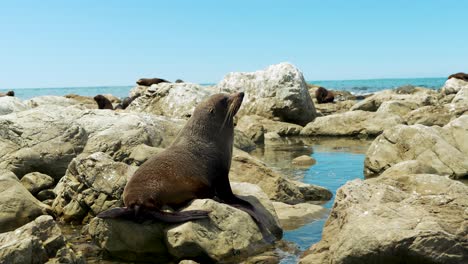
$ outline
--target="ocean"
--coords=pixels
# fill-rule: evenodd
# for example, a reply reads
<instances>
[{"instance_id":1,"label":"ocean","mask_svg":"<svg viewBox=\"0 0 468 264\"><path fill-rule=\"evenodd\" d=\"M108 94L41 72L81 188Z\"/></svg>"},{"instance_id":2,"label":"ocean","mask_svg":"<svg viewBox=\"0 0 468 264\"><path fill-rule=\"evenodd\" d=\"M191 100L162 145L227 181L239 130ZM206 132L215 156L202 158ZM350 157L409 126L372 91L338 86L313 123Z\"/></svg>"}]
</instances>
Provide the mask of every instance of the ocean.
<instances>
[{"instance_id":1,"label":"ocean","mask_svg":"<svg viewBox=\"0 0 468 264\"><path fill-rule=\"evenodd\" d=\"M308 83L321 86L333 90L345 90L355 94L368 94L387 89L393 89L401 86L408 85L418 86L433 89L437 89L441 88L446 80L446 78L408 78L406 79L378 79L356 80L325 80L307 81ZM118 97L123 98L128 96L130 89L135 85L129 85L127 86L107 86L85 87L69 87L47 88L28 88L6 89L0 89L0 92L5 92L9 90L14 90L17 97L23 100L29 99L33 97L48 95L54 95L61 96L73 93L85 96L94 96L98 94L111 94ZM214 85L212 84L201 84L204 85Z\"/></svg>"}]
</instances>

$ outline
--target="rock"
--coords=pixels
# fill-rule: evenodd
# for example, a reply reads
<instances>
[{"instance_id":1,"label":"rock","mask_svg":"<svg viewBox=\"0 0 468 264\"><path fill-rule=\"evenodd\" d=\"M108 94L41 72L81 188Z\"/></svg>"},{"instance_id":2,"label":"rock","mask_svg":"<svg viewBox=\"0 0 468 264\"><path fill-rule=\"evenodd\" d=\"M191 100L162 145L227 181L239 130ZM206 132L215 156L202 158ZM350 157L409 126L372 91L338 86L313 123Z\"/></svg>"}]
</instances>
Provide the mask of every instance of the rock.
<instances>
[{"instance_id":1,"label":"rock","mask_svg":"<svg viewBox=\"0 0 468 264\"><path fill-rule=\"evenodd\" d=\"M126 220L116 219L109 219L93 218L89 224L88 231L96 244L110 255L128 261L141 261L163 263L168 263L171 257L168 253L165 243L165 234L164 229L166 224L158 222L154 222L138 223Z\"/></svg>"},{"instance_id":2,"label":"rock","mask_svg":"<svg viewBox=\"0 0 468 264\"><path fill-rule=\"evenodd\" d=\"M189 83L162 83L153 85L146 91L144 95L137 98L126 108L131 111L151 113L156 115L160 115L169 117L182 118L188 119L192 114L196 106L214 92L213 92L205 87L195 84Z\"/></svg>"},{"instance_id":3,"label":"rock","mask_svg":"<svg viewBox=\"0 0 468 264\"><path fill-rule=\"evenodd\" d=\"M337 113L341 113L349 111L353 105L355 105L357 101L353 100L340 100L342 101L337 101L333 103L321 104L315 104L316 110L318 114L318 116L325 116Z\"/></svg>"},{"instance_id":4,"label":"rock","mask_svg":"<svg viewBox=\"0 0 468 264\"><path fill-rule=\"evenodd\" d=\"M395 89L395 93L400 94L412 94L416 92L416 87L412 85L404 85Z\"/></svg>"},{"instance_id":5,"label":"rock","mask_svg":"<svg viewBox=\"0 0 468 264\"><path fill-rule=\"evenodd\" d=\"M266 132L264 136L264 140L267 141L277 140L281 139L281 136L276 132Z\"/></svg>"},{"instance_id":6,"label":"rock","mask_svg":"<svg viewBox=\"0 0 468 264\"><path fill-rule=\"evenodd\" d=\"M292 204L315 200L329 200L331 197L331 193L327 190L321 187L305 184L301 186L294 182L289 180L282 175L273 171L269 168L261 161L240 150L234 149L232 163L229 178L233 181L242 182L246 182L258 185L268 196L271 200ZM330 195L324 195L324 192L328 192Z\"/></svg>"},{"instance_id":7,"label":"rock","mask_svg":"<svg viewBox=\"0 0 468 264\"><path fill-rule=\"evenodd\" d=\"M442 128L436 126L432 127L428 127L421 125L410 125L412 126L401 125L385 130L383 134L376 138L369 148L366 155L364 173L366 177L372 177L377 176L392 166L403 161L412 160L416 160L422 163L430 166L440 175L448 175L454 178L460 178L468 176L468 115L464 115L447 124Z\"/></svg>"},{"instance_id":8,"label":"rock","mask_svg":"<svg viewBox=\"0 0 468 264\"><path fill-rule=\"evenodd\" d=\"M61 96L38 96L40 97L35 97L31 99L24 101L24 103L28 105L29 108L34 108L42 105L46 107L52 105L62 106L64 107L76 105L80 103L79 101Z\"/></svg>"},{"instance_id":9,"label":"rock","mask_svg":"<svg viewBox=\"0 0 468 264\"><path fill-rule=\"evenodd\" d=\"M103 96L107 98L112 104L117 104L121 103L121 100L117 97L111 94L103 94Z\"/></svg>"},{"instance_id":10,"label":"rock","mask_svg":"<svg viewBox=\"0 0 468 264\"><path fill-rule=\"evenodd\" d=\"M463 88L466 87L468 87L468 81L466 81L456 78L451 78L447 80L441 90L441 93L446 95L451 94L455 94Z\"/></svg>"},{"instance_id":11,"label":"rock","mask_svg":"<svg viewBox=\"0 0 468 264\"><path fill-rule=\"evenodd\" d=\"M293 230L298 228L302 226L315 220L323 218L328 212L328 210L321 206L312 204L304 203L297 204L293 205L286 204L281 202L273 202L273 205L278 216L281 225L284 230Z\"/></svg>"},{"instance_id":12,"label":"rock","mask_svg":"<svg viewBox=\"0 0 468 264\"><path fill-rule=\"evenodd\" d=\"M28 105L25 104L18 99L19 98L8 96L3 96L5 97L0 97L0 116L3 115L9 114L15 112L23 111L29 109Z\"/></svg>"},{"instance_id":13,"label":"rock","mask_svg":"<svg viewBox=\"0 0 468 264\"><path fill-rule=\"evenodd\" d=\"M377 111L377 112L397 115L401 117L403 117L408 113L418 108L419 107L417 103L409 101L384 101L380 106ZM428 106L426 107L430 107L432 106Z\"/></svg>"},{"instance_id":14,"label":"rock","mask_svg":"<svg viewBox=\"0 0 468 264\"><path fill-rule=\"evenodd\" d=\"M164 147L170 144L184 123L183 120L174 119L146 114L96 110L82 110L71 107L49 106L41 106L36 108L16 113L0 116L0 168L8 169L20 177L28 173L37 171L49 175L58 181L64 175L70 161L81 153L91 154L97 152L104 152L110 154L114 160L120 161L127 159L135 147L142 144L155 147Z\"/></svg>"},{"instance_id":15,"label":"rock","mask_svg":"<svg viewBox=\"0 0 468 264\"><path fill-rule=\"evenodd\" d=\"M0 234L0 259L1 263L71 263L85 263L84 259L79 255L75 254L75 252L66 245L66 241L60 229L51 216L39 216L33 221L13 231Z\"/></svg>"},{"instance_id":16,"label":"rock","mask_svg":"<svg viewBox=\"0 0 468 264\"><path fill-rule=\"evenodd\" d=\"M27 223L35 219L36 217L47 213L50 209L39 201L21 184L16 176L12 172L4 170L0 170L0 233L10 231Z\"/></svg>"},{"instance_id":17,"label":"rock","mask_svg":"<svg viewBox=\"0 0 468 264\"><path fill-rule=\"evenodd\" d=\"M50 200L54 200L56 197L56 195L53 189L45 189L38 192L36 196L38 200L43 201ZM52 203L49 204L52 205Z\"/></svg>"},{"instance_id":18,"label":"rock","mask_svg":"<svg viewBox=\"0 0 468 264\"><path fill-rule=\"evenodd\" d=\"M418 107L426 105L434 105L437 101L437 92L433 90L429 89L421 88L415 88L414 92L410 94L399 94L394 90L385 90L377 93L355 104L350 110L354 111L357 110L369 111L373 112L377 110L383 102L390 101L401 101L415 103Z\"/></svg>"},{"instance_id":19,"label":"rock","mask_svg":"<svg viewBox=\"0 0 468 264\"><path fill-rule=\"evenodd\" d=\"M433 174L437 173L437 171L429 165L416 160L406 160L408 161L403 161L394 165L388 169L383 172L380 176L385 177L389 175L397 175L418 174Z\"/></svg>"},{"instance_id":20,"label":"rock","mask_svg":"<svg viewBox=\"0 0 468 264\"><path fill-rule=\"evenodd\" d=\"M128 164L139 166L152 156L157 154L163 151L165 149L163 148L153 147L143 144L139 144L141 145L136 146L133 150L129 157L126 159L124 159L124 162Z\"/></svg>"},{"instance_id":21,"label":"rock","mask_svg":"<svg viewBox=\"0 0 468 264\"><path fill-rule=\"evenodd\" d=\"M164 223L148 222L140 224L125 220L95 218L90 222L88 230L95 241L110 254L124 259L128 261L151 261L166 262L172 258L179 259L194 259L203 263L210 261L232 262L246 256L258 253L270 245L264 239L257 225L247 213L223 203L219 203L210 199L198 199L192 201L184 210L210 210L209 219L201 219L178 224L169 225ZM281 231L275 211L268 198L257 186L245 183L231 183L234 193L253 203L255 207L266 215L268 220L267 228L273 232Z\"/></svg>"},{"instance_id":22,"label":"rock","mask_svg":"<svg viewBox=\"0 0 468 264\"><path fill-rule=\"evenodd\" d=\"M382 176L381 177L364 181L359 179L349 182L338 190L333 208L330 216L325 224L321 241L310 248L304 255L299 263L432 263L466 263L468 259L468 247L466 219L464 212L468 206L468 185L436 175L424 174Z\"/></svg>"},{"instance_id":23,"label":"rock","mask_svg":"<svg viewBox=\"0 0 468 264\"><path fill-rule=\"evenodd\" d=\"M54 184L54 179L48 175L37 172L33 172L25 175L21 178L21 182L26 189L31 193L35 195L41 191L42 190L52 187Z\"/></svg>"},{"instance_id":24,"label":"rock","mask_svg":"<svg viewBox=\"0 0 468 264\"><path fill-rule=\"evenodd\" d=\"M151 93L148 88L150 88L147 86L138 85L136 86L130 90L129 95L130 98L137 98L143 95L147 92L149 92ZM151 91L154 92L154 90Z\"/></svg>"},{"instance_id":25,"label":"rock","mask_svg":"<svg viewBox=\"0 0 468 264\"><path fill-rule=\"evenodd\" d=\"M358 110L357 111L353 111L316 118L317 119L304 127L300 134L303 136L352 136L365 137L369 136L371 137L379 135L384 130L403 123L402 118L396 115L374 112L376 113Z\"/></svg>"},{"instance_id":26,"label":"rock","mask_svg":"<svg viewBox=\"0 0 468 264\"><path fill-rule=\"evenodd\" d=\"M315 159L311 157L306 155L303 155L293 159L292 162L293 165L302 166L306 166L308 167L313 165L317 162L316 161Z\"/></svg>"},{"instance_id":27,"label":"rock","mask_svg":"<svg viewBox=\"0 0 468 264\"><path fill-rule=\"evenodd\" d=\"M319 186L291 180L290 182L292 183L297 187L304 197L304 201L327 201L331 199L333 195L329 190L323 187Z\"/></svg>"},{"instance_id":28,"label":"rock","mask_svg":"<svg viewBox=\"0 0 468 264\"><path fill-rule=\"evenodd\" d=\"M255 143L248 135L241 131L235 128L234 133L234 143L233 141L234 147L235 147L244 151L249 152L255 149L256 148L256 144Z\"/></svg>"},{"instance_id":29,"label":"rock","mask_svg":"<svg viewBox=\"0 0 468 264\"><path fill-rule=\"evenodd\" d=\"M458 91L456 95L452 101L452 103L463 103L465 106L468 105L468 85L465 87L464 87Z\"/></svg>"},{"instance_id":30,"label":"rock","mask_svg":"<svg viewBox=\"0 0 468 264\"><path fill-rule=\"evenodd\" d=\"M131 166L121 162L115 162L107 154L98 152L88 156L80 155L71 162L69 166L66 174L57 185L54 190L57 196L53 203L52 208L58 218L64 221L80 223L85 222L90 218L107 209L123 205L121 197L124 188L128 178L136 171L137 167Z\"/></svg>"},{"instance_id":31,"label":"rock","mask_svg":"<svg viewBox=\"0 0 468 264\"><path fill-rule=\"evenodd\" d=\"M238 116L249 115L257 115L272 119L276 117L282 121L300 125L304 125L311 121L315 118L316 114L315 108L308 91L307 85L301 72L294 66L288 63L282 63L270 66L264 70L248 73L235 72L227 74L221 82L214 87L214 90L219 90L230 93L244 91L245 95L242 106L239 111Z\"/></svg>"},{"instance_id":32,"label":"rock","mask_svg":"<svg viewBox=\"0 0 468 264\"><path fill-rule=\"evenodd\" d=\"M264 240L258 227L248 214L225 204L218 203L209 199L204 199L200 200L194 200L185 210L210 210L210 220L192 221L188 222L172 227L167 230L167 245L170 253L180 259L194 257L204 259L208 258L218 262L222 260L224 262L236 262L246 256L257 254L270 245ZM246 183L231 183L234 193L247 200L255 206L257 210L262 211L264 215L268 217L268 224L267 228L270 232L275 233L281 230L275 211L267 196L257 186Z\"/></svg>"},{"instance_id":33,"label":"rock","mask_svg":"<svg viewBox=\"0 0 468 264\"><path fill-rule=\"evenodd\" d=\"M98 107L93 97L89 96L83 96L75 94L70 94L63 96L66 98L72 99L78 102L86 108L91 109L97 109Z\"/></svg>"},{"instance_id":34,"label":"rock","mask_svg":"<svg viewBox=\"0 0 468 264\"><path fill-rule=\"evenodd\" d=\"M236 128L242 131L251 138L258 141L263 137L264 139L264 134L267 133L273 132L279 135L281 137L294 136L298 136L303 127L298 125L284 122L270 120L260 116L256 115L251 116L243 116L238 120Z\"/></svg>"},{"instance_id":35,"label":"rock","mask_svg":"<svg viewBox=\"0 0 468 264\"><path fill-rule=\"evenodd\" d=\"M432 106L424 106L410 112L403 117L408 125L421 124L427 126L432 126L434 125L443 126L462 115L468 112L468 104L455 104L452 103L448 104Z\"/></svg>"}]
</instances>

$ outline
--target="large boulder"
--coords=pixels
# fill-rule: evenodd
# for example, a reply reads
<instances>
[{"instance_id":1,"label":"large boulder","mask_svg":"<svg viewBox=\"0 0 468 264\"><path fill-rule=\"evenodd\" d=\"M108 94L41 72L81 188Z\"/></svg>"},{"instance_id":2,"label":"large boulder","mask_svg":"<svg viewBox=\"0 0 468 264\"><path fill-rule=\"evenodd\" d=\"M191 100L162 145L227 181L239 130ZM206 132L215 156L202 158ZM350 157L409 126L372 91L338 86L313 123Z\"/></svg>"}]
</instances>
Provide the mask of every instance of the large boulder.
<instances>
[{"instance_id":1,"label":"large boulder","mask_svg":"<svg viewBox=\"0 0 468 264\"><path fill-rule=\"evenodd\" d=\"M85 263L84 259L67 246L66 241L58 225L51 216L39 216L33 221L13 231L0 234L0 263L30 263L34 264L51 263L59 263L78 264Z\"/></svg>"},{"instance_id":2,"label":"large boulder","mask_svg":"<svg viewBox=\"0 0 468 264\"><path fill-rule=\"evenodd\" d=\"M353 111L316 118L316 120L306 125L300 133L303 136L341 136L366 137L368 136L373 137L382 133L385 129L390 128L403 123L403 119L398 115L376 112L372 112L357 110L358 111Z\"/></svg>"},{"instance_id":3,"label":"large boulder","mask_svg":"<svg viewBox=\"0 0 468 264\"><path fill-rule=\"evenodd\" d=\"M9 114L15 112L23 111L29 109L28 105L22 102L17 97L5 96L4 97L0 97L0 115L4 115Z\"/></svg>"},{"instance_id":4,"label":"large boulder","mask_svg":"<svg viewBox=\"0 0 468 264\"><path fill-rule=\"evenodd\" d=\"M38 200L21 184L16 176L12 172L4 170L0 170L0 233L10 231L33 220L38 216L45 214L50 210L47 206L43 204Z\"/></svg>"},{"instance_id":5,"label":"large boulder","mask_svg":"<svg viewBox=\"0 0 468 264\"><path fill-rule=\"evenodd\" d=\"M189 118L197 105L213 93L211 90L200 85L189 83L159 83L148 88L143 95L134 100L127 109L128 111L145 112L169 117L184 118Z\"/></svg>"},{"instance_id":6,"label":"large boulder","mask_svg":"<svg viewBox=\"0 0 468 264\"><path fill-rule=\"evenodd\" d=\"M89 154L96 152L106 152L116 160L121 161L129 157L134 148L142 144L157 147L163 147L169 145L175 137L185 121L141 113L129 113L106 110L83 110L72 107L51 106L40 106L36 108L8 115L0 116L0 167L13 171L20 178L27 173L36 171L52 176L56 181L64 175L70 161L79 154L83 152Z\"/></svg>"},{"instance_id":7,"label":"large boulder","mask_svg":"<svg viewBox=\"0 0 468 264\"><path fill-rule=\"evenodd\" d=\"M242 106L239 111L238 116L247 115L259 115L270 119L279 118L280 121L304 125L313 120L316 115L315 107L309 94L307 85L301 72L294 66L288 63L282 63L270 66L264 70L253 72L235 72L227 74L221 82L216 85L214 90L218 90L230 93L242 91L246 93Z\"/></svg>"},{"instance_id":8,"label":"large boulder","mask_svg":"<svg viewBox=\"0 0 468 264\"><path fill-rule=\"evenodd\" d=\"M447 80L441 90L441 93L446 95L451 94L455 94L459 92L462 88L464 88L468 87L468 83L467 81L456 78L451 78Z\"/></svg>"},{"instance_id":9,"label":"large boulder","mask_svg":"<svg viewBox=\"0 0 468 264\"><path fill-rule=\"evenodd\" d=\"M305 264L314 263L433 263L468 263L468 246L466 218L466 211L468 207L468 186L460 182L436 175L425 174L399 175L393 175L363 181L359 179L349 182L338 190L332 211L324 226L322 240L307 251L299 263Z\"/></svg>"},{"instance_id":10,"label":"large boulder","mask_svg":"<svg viewBox=\"0 0 468 264\"><path fill-rule=\"evenodd\" d=\"M429 165L440 175L448 175L454 178L460 178L468 176L468 115L464 115L447 124L442 128L436 126L430 127L419 125L410 125L412 126L401 125L385 130L383 134L376 138L369 148L366 156L364 173L366 177L370 177L377 176L392 166L403 161L412 160L416 160Z\"/></svg>"},{"instance_id":11,"label":"large boulder","mask_svg":"<svg viewBox=\"0 0 468 264\"><path fill-rule=\"evenodd\" d=\"M22 177L21 182L26 189L32 194L35 195L41 191L47 189L54 186L54 179L48 175L37 172L33 172L27 174Z\"/></svg>"},{"instance_id":12,"label":"large boulder","mask_svg":"<svg viewBox=\"0 0 468 264\"><path fill-rule=\"evenodd\" d=\"M330 191L322 187L308 184L297 183L288 179L284 176L267 167L263 162L242 151L235 149L233 155L231 169L229 176L231 180L241 182L246 182L258 185L266 193L270 199L290 204L295 204L307 201L322 201L331 199L332 195Z\"/></svg>"},{"instance_id":13,"label":"large boulder","mask_svg":"<svg viewBox=\"0 0 468 264\"><path fill-rule=\"evenodd\" d=\"M102 152L98 152L87 156L82 154L73 160L70 164L66 174L60 181L55 188L55 192L57 196L53 203L52 208L59 219L69 222L74 222L78 223L87 222L88 220L101 212L113 207L123 206L121 196L128 179L136 171L137 167L131 166L121 162L116 162L112 160L110 156Z\"/></svg>"},{"instance_id":14,"label":"large boulder","mask_svg":"<svg viewBox=\"0 0 468 264\"><path fill-rule=\"evenodd\" d=\"M385 90L377 93L355 104L350 110L354 111L355 110L371 111L372 112L377 111L383 102L391 101L410 102L416 104L418 107L426 105L434 105L438 101L437 99L438 95L436 91L430 89L420 88L414 88L411 93L406 93L402 94L395 90Z\"/></svg>"},{"instance_id":15,"label":"large boulder","mask_svg":"<svg viewBox=\"0 0 468 264\"><path fill-rule=\"evenodd\" d=\"M248 214L231 206L208 199L198 199L193 201L183 210L210 210L209 218L185 222L185 223L169 225L164 223L147 222L142 224L136 224L130 221L113 219L101 219L95 218L90 222L88 231L98 245L112 255L132 261L156 261L172 259L197 259L202 263L216 261L231 262L240 260L241 258L259 253L271 244L267 240L275 237L264 237L257 225ZM267 230L281 238L281 229L274 209L268 198L257 186L245 183L231 183L234 193L249 201L266 216Z\"/></svg>"}]
</instances>

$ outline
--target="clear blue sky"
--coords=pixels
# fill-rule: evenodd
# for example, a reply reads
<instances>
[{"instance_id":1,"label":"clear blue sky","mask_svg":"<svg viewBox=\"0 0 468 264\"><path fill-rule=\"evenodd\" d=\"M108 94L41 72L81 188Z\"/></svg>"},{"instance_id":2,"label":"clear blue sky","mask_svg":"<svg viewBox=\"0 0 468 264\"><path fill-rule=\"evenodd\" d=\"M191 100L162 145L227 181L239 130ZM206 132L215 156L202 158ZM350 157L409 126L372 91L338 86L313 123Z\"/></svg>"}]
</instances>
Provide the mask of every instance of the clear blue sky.
<instances>
[{"instance_id":1,"label":"clear blue sky","mask_svg":"<svg viewBox=\"0 0 468 264\"><path fill-rule=\"evenodd\" d=\"M468 71L468 1L308 1L240 1L75 1L29 1L13 0L0 2L0 88L89 86L110 85L132 85L139 77L160 77L173 81L178 78L192 82L207 83L218 82L227 73L233 71L254 71L276 63L287 61L294 64L302 70L307 80L388 78L397 77L438 77L461 71Z\"/></svg>"}]
</instances>

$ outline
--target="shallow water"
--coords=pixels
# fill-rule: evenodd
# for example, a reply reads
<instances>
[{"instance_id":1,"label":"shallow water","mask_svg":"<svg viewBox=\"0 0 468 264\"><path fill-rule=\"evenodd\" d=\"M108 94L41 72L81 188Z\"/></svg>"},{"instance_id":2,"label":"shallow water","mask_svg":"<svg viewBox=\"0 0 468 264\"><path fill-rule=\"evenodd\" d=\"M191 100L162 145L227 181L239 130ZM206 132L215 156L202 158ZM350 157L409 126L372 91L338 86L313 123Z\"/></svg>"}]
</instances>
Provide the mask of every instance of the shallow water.
<instances>
[{"instance_id":1,"label":"shallow water","mask_svg":"<svg viewBox=\"0 0 468 264\"><path fill-rule=\"evenodd\" d=\"M364 179L363 172L365 153L371 142L367 140L333 139L328 139L316 140L295 138L297 139L288 139L272 142L256 150L251 154L261 159L270 167L281 172L289 178L312 184L320 185L332 191L335 197L336 190L348 181L359 178ZM294 230L285 231L283 239L295 243L302 251L307 249L313 244L319 241L321 238L323 226L328 216L328 213L321 218ZM316 164L309 168L298 168L290 164L292 159L302 155L309 155L317 160ZM299 257L292 255L288 255L282 259L281 263L297 263ZM322 204L326 208L331 208L335 199Z\"/></svg>"}]
</instances>

